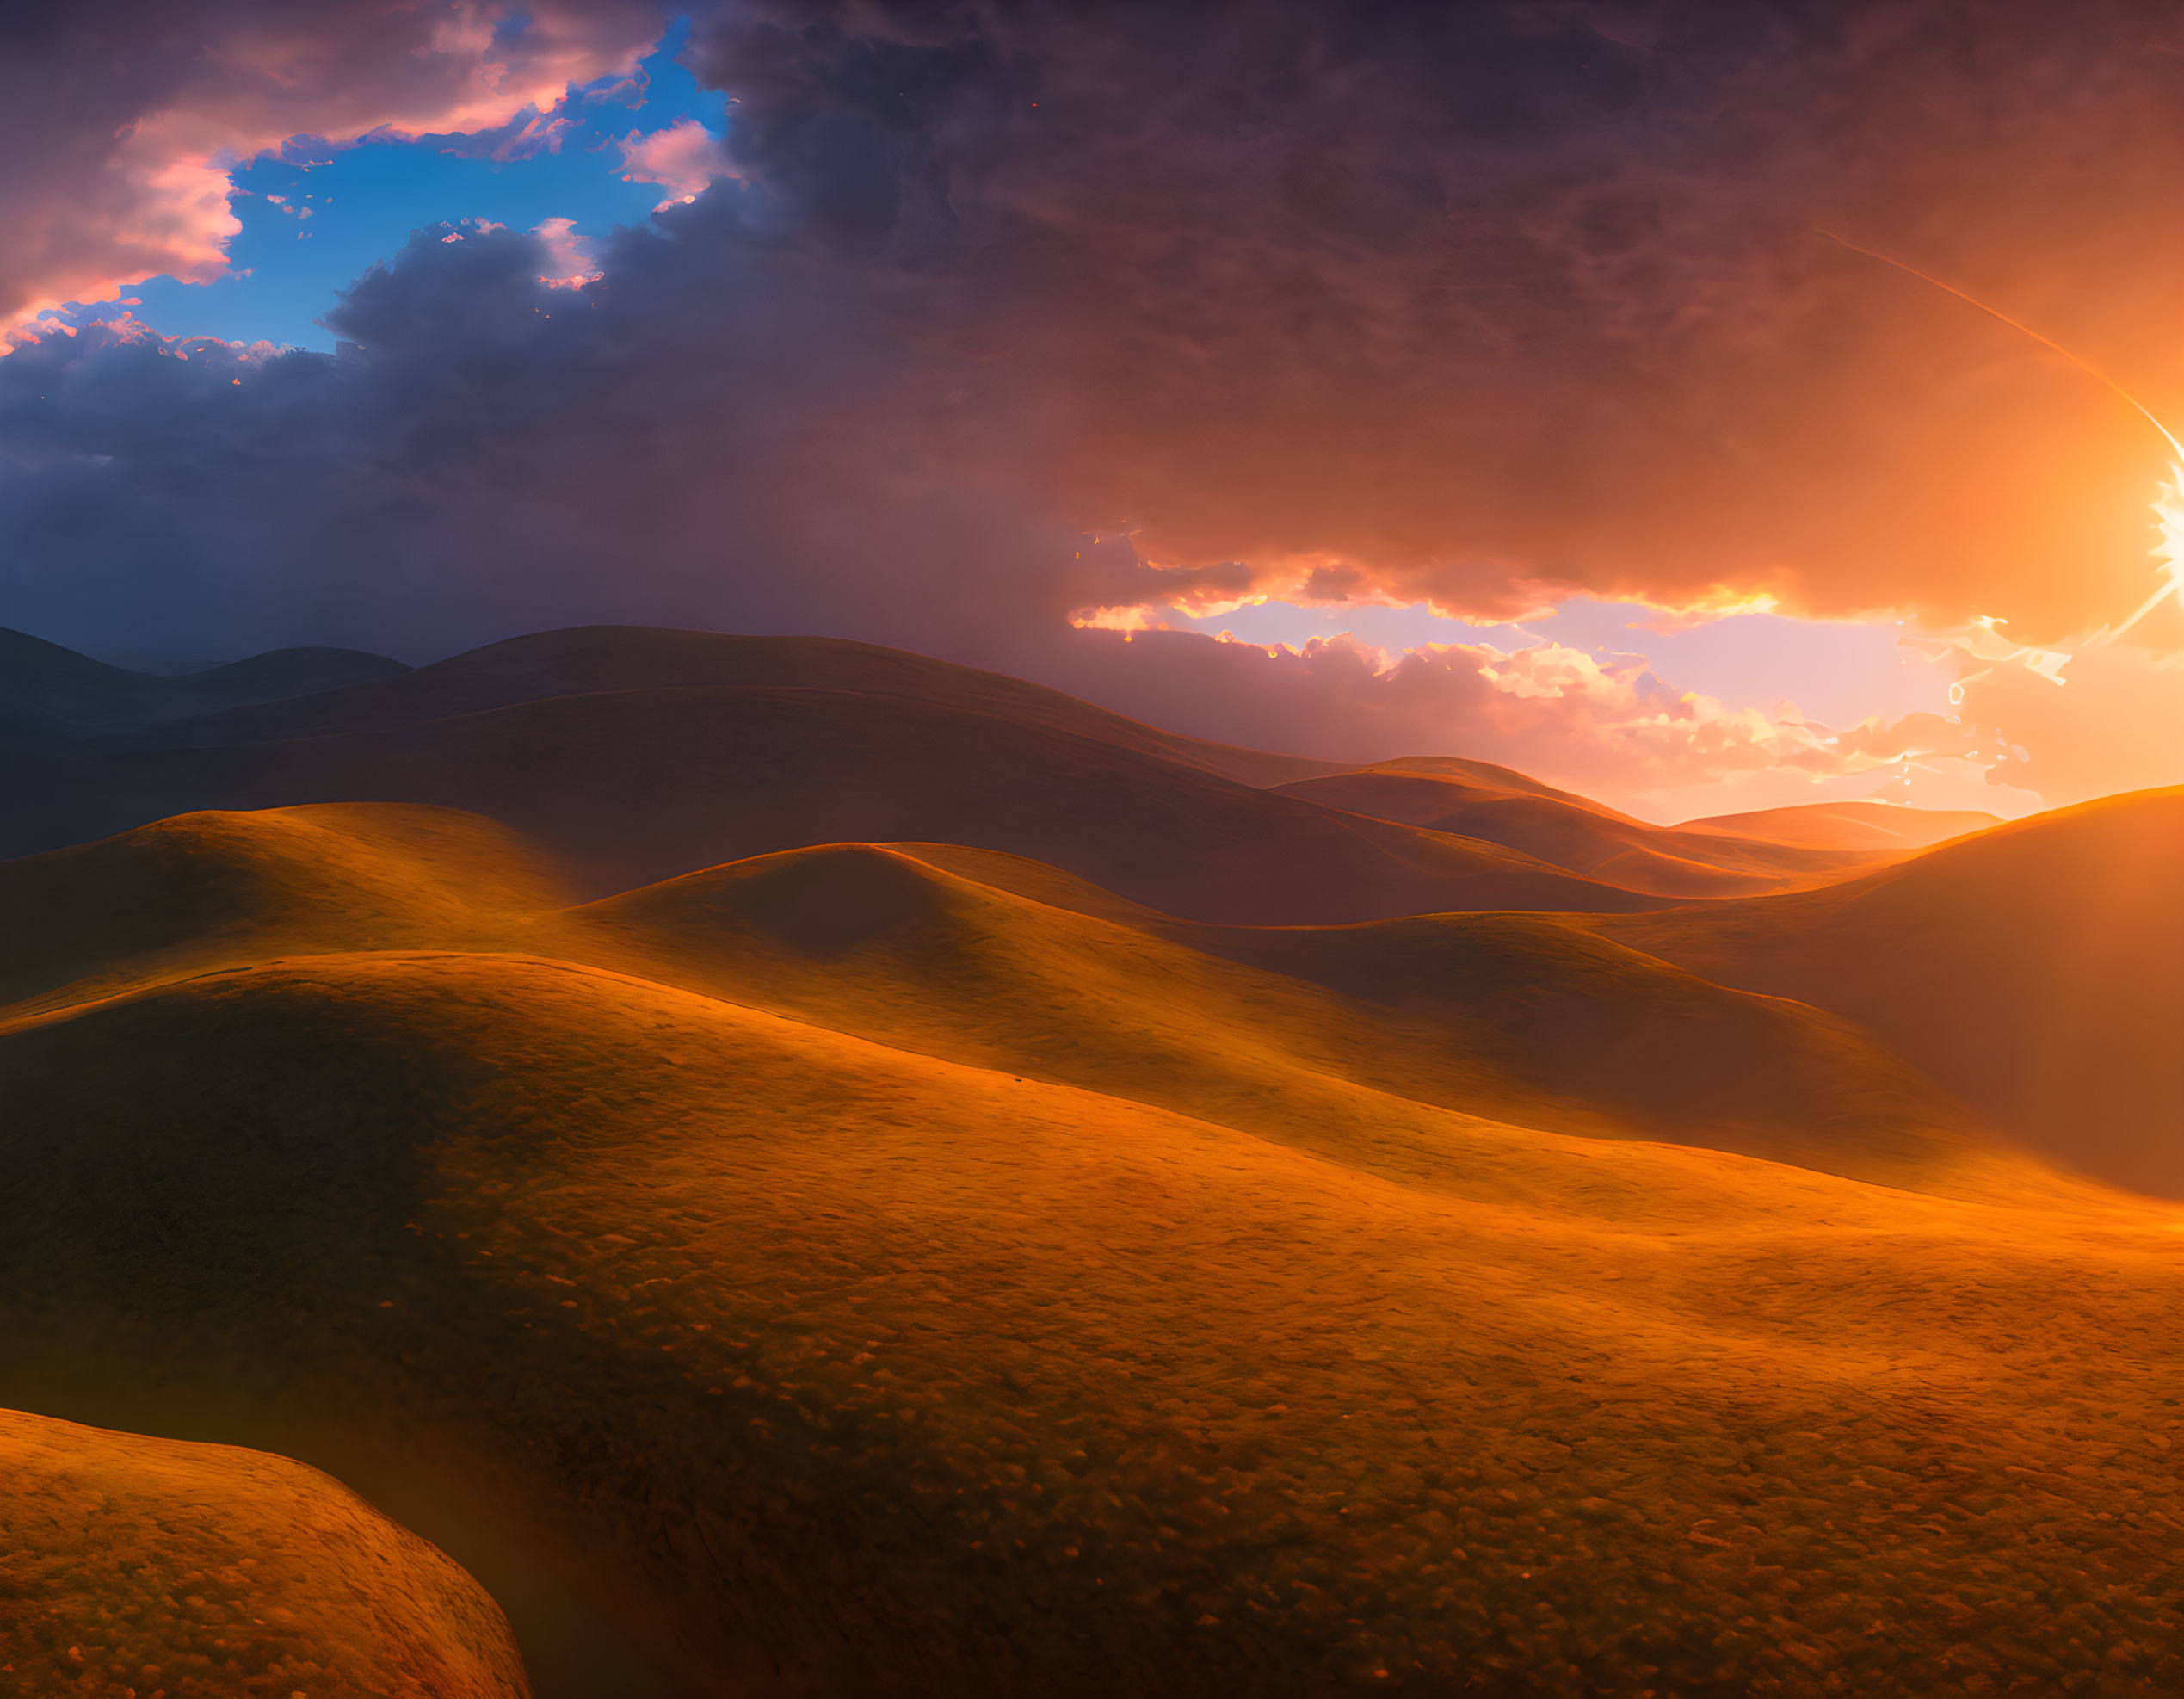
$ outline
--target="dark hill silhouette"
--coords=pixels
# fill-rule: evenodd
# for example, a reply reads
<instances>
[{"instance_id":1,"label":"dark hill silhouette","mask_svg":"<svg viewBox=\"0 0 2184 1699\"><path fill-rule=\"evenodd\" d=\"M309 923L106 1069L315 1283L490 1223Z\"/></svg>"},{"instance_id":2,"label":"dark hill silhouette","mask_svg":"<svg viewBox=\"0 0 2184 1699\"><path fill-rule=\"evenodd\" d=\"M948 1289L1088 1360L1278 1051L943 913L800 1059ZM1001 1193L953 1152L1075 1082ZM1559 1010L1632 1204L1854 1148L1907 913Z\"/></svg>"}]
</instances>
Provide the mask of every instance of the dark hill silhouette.
<instances>
[{"instance_id":1,"label":"dark hill silhouette","mask_svg":"<svg viewBox=\"0 0 2184 1699\"><path fill-rule=\"evenodd\" d=\"M515 707L305 740L120 752L0 751L0 771L15 804L0 825L0 850L16 855L98 838L174 812L323 801L396 800L472 808L533 836L565 859L584 891L602 895L755 853L837 841L937 841L1008 851L1055 864L1131 899L1192 918L1249 924L1343 921L1450 909L1515 908L1626 912L1663 901L1582 878L1513 850L1336 811L1240 784L1159 755L1011 716L838 689L757 687L654 689L543 699Z\"/></svg>"},{"instance_id":2,"label":"dark hill silhouette","mask_svg":"<svg viewBox=\"0 0 2184 1699\"><path fill-rule=\"evenodd\" d=\"M401 663L362 652L324 647L288 648L181 676L156 675L112 666L25 633L0 628L0 740L70 739L126 744L158 736L165 722L252 705L263 705L399 676L409 670Z\"/></svg>"},{"instance_id":3,"label":"dark hill silhouette","mask_svg":"<svg viewBox=\"0 0 2184 1699\"><path fill-rule=\"evenodd\" d=\"M1342 769L1336 763L1232 747L1171 733L1026 681L879 646L827 638L750 636L654 627L582 627L533 634L497 643L393 677L358 683L305 702L237 709L161 730L165 743L215 744L288 739L379 730L558 697L652 689L810 688L855 693L1002 717L1028 726L1066 732L1260 786Z\"/></svg>"},{"instance_id":4,"label":"dark hill silhouette","mask_svg":"<svg viewBox=\"0 0 2184 1699\"><path fill-rule=\"evenodd\" d=\"M2184 1196L2184 788L2125 794L2034 817L1945 844L1901 864L1829 888L1601 927L1607 935L1724 984L1801 999L1857 1020L1995 1121L2050 1154L2104 1178L2169 1196Z\"/></svg>"}]
</instances>

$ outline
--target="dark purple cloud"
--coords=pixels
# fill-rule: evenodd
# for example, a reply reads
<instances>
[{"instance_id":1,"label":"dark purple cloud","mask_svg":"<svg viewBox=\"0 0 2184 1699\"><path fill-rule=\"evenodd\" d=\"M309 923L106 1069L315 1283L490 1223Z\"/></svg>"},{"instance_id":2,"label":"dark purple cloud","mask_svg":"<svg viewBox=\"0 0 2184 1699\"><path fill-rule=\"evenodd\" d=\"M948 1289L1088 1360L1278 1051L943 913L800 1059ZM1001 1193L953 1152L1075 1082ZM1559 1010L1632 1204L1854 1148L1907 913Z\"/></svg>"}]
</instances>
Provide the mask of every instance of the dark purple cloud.
<instances>
[{"instance_id":1,"label":"dark purple cloud","mask_svg":"<svg viewBox=\"0 0 2184 1699\"><path fill-rule=\"evenodd\" d=\"M1958 302L1829 242L1823 228L1891 248L1993 296L2156 393L2184 392L2168 305L2184 281L2184 248L2157 213L2184 158L2184 65L2174 8L2115 0L2064 11L2034 3L1618 4L851 4L809 0L725 9L699 38L701 67L743 101L734 144L755 176L791 195L846 250L891 254L921 279L920 324L970 355L1015 368L1046 459L1040 485L1083 524L1129 522L1158 559L1249 559L1272 583L1337 560L1397 592L1496 613L1534 601L1539 584L1692 601L1721 588L1768 589L1813 612L1908 606L1950 620L2008 597L2019 622L2072 626L2137 591L2138 528L2161 444L2097 386Z\"/></svg>"},{"instance_id":2,"label":"dark purple cloud","mask_svg":"<svg viewBox=\"0 0 2184 1699\"><path fill-rule=\"evenodd\" d=\"M2162 399L2184 392L2184 348L2167 328L2184 256L2160 209L2184 155L2184 75L2169 9L2129 3L1533 4L762 4L702 16L691 62L736 100L731 181L592 250L601 277L579 290L538 281L568 269L515 232L431 229L336 309L338 355L252 353L90 326L0 359L0 619L87 646L225 652L275 642L350 641L420 657L527 627L606 618L860 635L1033 674L1222 734L1362 756L1429 742L1551 767L1612 766L1650 738L1641 685L1544 654L1527 674L1463 651L1383 676L1348 648L1260 668L1206 642L1072 633L1072 612L1264 593L1395 596L1502 614L1581 588L1687 604L1766 589L1805 611L2008 612L2028 638L2113 617L2147 588L2140 525L2159 444L2095 384L1951 299L1825 240L1820 226L1889 245L1994 296ZM1692 710L1657 754L1665 773L1817 759L1786 731ZM396 6L287 19L261 53L331 65L344 41L398 41L423 12ZM640 12L563 5L553 16L588 64L638 31ZM273 14L163 12L170 31L240 41ZM93 79L90 42L59 29L17 59ZM141 112L169 86L148 70L117 101ZM12 145L35 168L40 133L26 125Z\"/></svg>"}]
</instances>

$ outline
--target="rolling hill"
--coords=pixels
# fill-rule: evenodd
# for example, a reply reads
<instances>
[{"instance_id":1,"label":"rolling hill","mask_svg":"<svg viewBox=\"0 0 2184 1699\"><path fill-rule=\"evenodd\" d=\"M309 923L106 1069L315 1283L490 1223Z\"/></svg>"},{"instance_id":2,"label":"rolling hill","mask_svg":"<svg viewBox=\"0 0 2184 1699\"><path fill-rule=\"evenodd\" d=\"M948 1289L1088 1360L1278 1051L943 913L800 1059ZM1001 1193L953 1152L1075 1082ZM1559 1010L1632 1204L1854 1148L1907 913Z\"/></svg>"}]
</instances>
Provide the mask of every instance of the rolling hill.
<instances>
[{"instance_id":1,"label":"rolling hill","mask_svg":"<svg viewBox=\"0 0 2184 1699\"><path fill-rule=\"evenodd\" d=\"M630 627L581 627L511 639L417 670L342 651L286 651L178 680L125 672L15 633L4 634L21 665L0 710L17 731L0 742L0 776L14 803L0 829L0 853L28 854L195 809L367 800L480 808L548 843L600 894L756 854L837 840L928 841L1005 850L1066 868L1118 893L1194 918L1249 924L1317 923L1485 907L1612 911L1811 887L1907 850L1919 825L1871 825L1854 805L1780 812L1792 843L1744 831L1659 829L1491 763L1421 757L1356 769L1183 738L1020 680L865 644ZM1160 840L1204 845L1205 854L1148 856ZM1816 848L1815 831L1858 840Z\"/></svg>"},{"instance_id":2,"label":"rolling hill","mask_svg":"<svg viewBox=\"0 0 2184 1699\"><path fill-rule=\"evenodd\" d=\"M995 849L911 843L803 846L574 905L548 852L492 821L416 806L350 806L192 817L0 867L0 911L25 943L0 1027L0 1399L52 1415L267 1446L333 1469L494 1585L530 1647L555 1616L593 1613L640 1649L620 1686L567 1684L534 1652L540 1693L1163 1694L2161 1691L2184 1673L2173 1565L2178 1214L2044 1167L1839 1017L1713 984L1603 935L1644 919L1457 915L1274 930L1183 922ZM544 1566L523 1600L499 1567L512 1549Z\"/></svg>"},{"instance_id":3,"label":"rolling hill","mask_svg":"<svg viewBox=\"0 0 2184 1699\"><path fill-rule=\"evenodd\" d=\"M195 716L159 729L160 743L196 744L275 741L376 731L558 698L646 689L814 688L1002 717L1027 726L1072 733L1257 786L1339 769L1335 763L1227 746L1166 732L1026 681L887 647L836 639L753 636L652 627L583 627L536 633L493 644L429 666L328 683L311 701L207 703Z\"/></svg>"},{"instance_id":4,"label":"rolling hill","mask_svg":"<svg viewBox=\"0 0 2184 1699\"><path fill-rule=\"evenodd\" d=\"M1680 832L1752 837L1823 850L1873 851L1924 849L1950 838L2003 825L2002 818L1979 811L1935 811L1874 800L1862 800L1806 805L1690 820L1675 829Z\"/></svg>"},{"instance_id":5,"label":"rolling hill","mask_svg":"<svg viewBox=\"0 0 2184 1699\"><path fill-rule=\"evenodd\" d=\"M1107 740L965 708L811 687L669 687L551 698L442 719L282 742L133 751L0 751L0 774L15 801L0 826L0 849L18 854L93 839L177 812L319 801L387 800L461 806L487 813L550 846L588 892L602 895L752 854L836 841L932 840L997 850L1050 862L1139 902L1193 917L1254 924L1348 920L1463 907L1630 911L1664 900L1576 876L1515 850L1323 808Z\"/></svg>"},{"instance_id":6,"label":"rolling hill","mask_svg":"<svg viewBox=\"0 0 2184 1699\"><path fill-rule=\"evenodd\" d=\"M1884 846L1872 844L1815 846L1805 839L1657 827L1490 764L1449 758L1412 758L1280 785L1281 794L1377 818L1503 845L1575 873L1638 892L1687 900L1765 894L1833 882L1873 863Z\"/></svg>"},{"instance_id":7,"label":"rolling hill","mask_svg":"<svg viewBox=\"0 0 2184 1699\"><path fill-rule=\"evenodd\" d=\"M440 1554L312 1469L262 1453L122 1434L0 1411L0 1666L15 1694L165 1694L171 1699L225 1699L236 1694L305 1692L333 1699L527 1699L530 1690L502 1612L472 1579Z\"/></svg>"},{"instance_id":8,"label":"rolling hill","mask_svg":"<svg viewBox=\"0 0 2184 1699\"><path fill-rule=\"evenodd\" d=\"M2113 1181L2167 1196L2184 1196L2184 1047L2176 1040L2184 998L2184 788L2131 794L2042 814L1941 845L1915 859L1825 889L1604 926L1602 934L1726 985L1803 1000L1856 1020L1998 1124L2058 1159Z\"/></svg>"},{"instance_id":9,"label":"rolling hill","mask_svg":"<svg viewBox=\"0 0 2184 1699\"><path fill-rule=\"evenodd\" d=\"M170 677L112 666L24 633L0 627L0 740L129 742L160 737L163 725L221 711L281 701L398 676L409 670L399 662L361 652L323 647L284 649L203 670Z\"/></svg>"}]
</instances>

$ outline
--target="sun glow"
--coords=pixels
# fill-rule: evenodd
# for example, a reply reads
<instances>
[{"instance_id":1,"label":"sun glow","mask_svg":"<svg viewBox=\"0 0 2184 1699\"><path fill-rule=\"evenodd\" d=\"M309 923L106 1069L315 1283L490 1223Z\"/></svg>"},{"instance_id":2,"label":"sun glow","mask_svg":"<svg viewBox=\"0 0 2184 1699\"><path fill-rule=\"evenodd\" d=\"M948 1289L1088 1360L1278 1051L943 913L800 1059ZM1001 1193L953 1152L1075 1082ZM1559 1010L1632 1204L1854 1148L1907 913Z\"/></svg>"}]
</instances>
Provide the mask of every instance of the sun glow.
<instances>
[{"instance_id":1,"label":"sun glow","mask_svg":"<svg viewBox=\"0 0 2184 1699\"><path fill-rule=\"evenodd\" d=\"M2160 533L2160 540L2149 553L2161 563L2162 583L2123 622L2098 634L2093 642L2097 645L2113 641L2135 626L2163 600L2184 591L2184 462L2171 461L2169 481L2162 485L2152 504Z\"/></svg>"},{"instance_id":2,"label":"sun glow","mask_svg":"<svg viewBox=\"0 0 2184 1699\"><path fill-rule=\"evenodd\" d=\"M2143 417L2157 431L2172 452L2169 480L2161 485L2151 504L2161 538L2149 553L2161 562L2159 584L2127 618L2082 638L2071 652L2016 645L1995 629L2007 621L1983 615L1962 630L1940 634L1942 642L1990 665L1961 677L1949 688L1951 705L1963 704L1965 686L1990 675L1996 664L2018 664L2063 686L2062 669L2081 651L2107 646L2130 631L2163 601L2175 596L2184 601L2184 446L2159 417L2122 386L2067 348L1963 290L1891 256L1824 230L1818 232L1845 248L1905 272L1964 301L2051 350L2102 385Z\"/></svg>"}]
</instances>

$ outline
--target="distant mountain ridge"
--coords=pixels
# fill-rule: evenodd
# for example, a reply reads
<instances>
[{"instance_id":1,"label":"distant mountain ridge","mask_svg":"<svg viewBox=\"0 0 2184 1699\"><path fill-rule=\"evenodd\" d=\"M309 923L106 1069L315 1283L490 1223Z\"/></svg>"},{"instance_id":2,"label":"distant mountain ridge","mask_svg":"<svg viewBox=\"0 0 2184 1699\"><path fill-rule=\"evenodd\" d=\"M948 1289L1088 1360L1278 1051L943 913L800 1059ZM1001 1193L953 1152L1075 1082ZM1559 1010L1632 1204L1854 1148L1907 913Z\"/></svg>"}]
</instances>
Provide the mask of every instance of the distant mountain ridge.
<instances>
[{"instance_id":1,"label":"distant mountain ridge","mask_svg":"<svg viewBox=\"0 0 2184 1699\"><path fill-rule=\"evenodd\" d=\"M1340 769L1339 764L1225 745L1167 732L1013 677L871 644L831 638L752 636L656 627L583 626L506 639L417 669L329 686L309 701L239 704L159 728L162 745L211 744L292 739L374 731L568 696L663 689L799 688L841 690L1001 715L1027 725L1076 732L1256 786Z\"/></svg>"},{"instance_id":2,"label":"distant mountain ridge","mask_svg":"<svg viewBox=\"0 0 2184 1699\"><path fill-rule=\"evenodd\" d=\"M410 670L401 662L364 652L330 647L288 648L179 676L152 674L113 666L25 633L0 627L0 739L14 732L59 739L127 744L150 737L168 723L244 707L287 701L401 675Z\"/></svg>"},{"instance_id":3,"label":"distant mountain ridge","mask_svg":"<svg viewBox=\"0 0 2184 1699\"><path fill-rule=\"evenodd\" d=\"M0 772L15 804L0 823L0 854L21 854L96 838L190 810L361 800L474 807L549 843L597 895L752 855L836 840L936 841L1005 850L1060 865L1124 896L1194 918L1250 923L1346 920L1453 908L1638 909L1663 899L1582 877L1515 850L1353 815L1253 787L1230 774L1285 776L1320 764L1201 744L1018 681L862 644L586 627L496 645L450 661L322 693L140 726L122 737L0 751Z\"/></svg>"},{"instance_id":4,"label":"distant mountain ridge","mask_svg":"<svg viewBox=\"0 0 2184 1699\"><path fill-rule=\"evenodd\" d=\"M1120 894L1191 918L1254 924L1355 920L1454 909L1513 908L1616 911L1796 887L1870 864L1874 856L1666 832L1490 763L1422 757L1357 769L1189 738L1009 677L861 643L631 627L580 627L510 639L418 669L344 651L286 651L176 680L126 672L25 637L0 707L18 732L0 740L0 773L14 804L0 822L0 856L102 837L174 812L324 801L390 800L480 808L555 845L600 894L756 854L837 840L926 841L997 850L1059 865ZM1152 842L1194 846L1189 855L1151 853Z\"/></svg>"}]
</instances>

